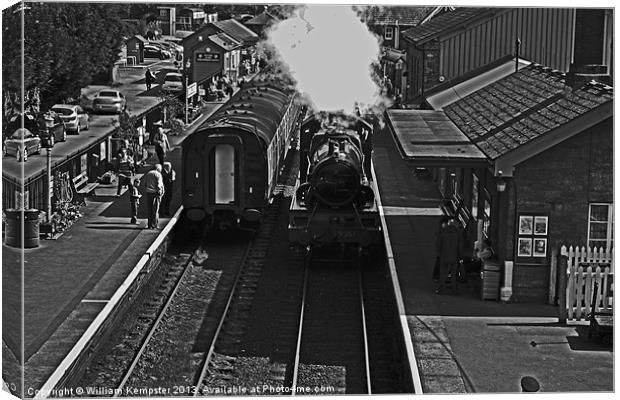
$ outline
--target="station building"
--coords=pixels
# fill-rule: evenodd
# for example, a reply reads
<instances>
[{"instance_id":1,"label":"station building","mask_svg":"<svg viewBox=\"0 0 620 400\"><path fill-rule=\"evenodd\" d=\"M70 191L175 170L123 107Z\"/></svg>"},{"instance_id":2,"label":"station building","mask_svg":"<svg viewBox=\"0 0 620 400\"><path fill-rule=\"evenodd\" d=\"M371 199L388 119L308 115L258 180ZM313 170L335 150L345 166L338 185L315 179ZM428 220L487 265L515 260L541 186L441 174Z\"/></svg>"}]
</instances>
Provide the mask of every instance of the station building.
<instances>
[{"instance_id":1,"label":"station building","mask_svg":"<svg viewBox=\"0 0 620 400\"><path fill-rule=\"evenodd\" d=\"M241 63L246 57L250 57L258 40L258 35L234 19L230 19L206 24L190 35L184 38L182 42L184 49L185 67L188 74L190 83L195 82L199 85L204 84L213 77L223 74L232 80L237 80L240 75L239 71Z\"/></svg>"},{"instance_id":2,"label":"station building","mask_svg":"<svg viewBox=\"0 0 620 400\"><path fill-rule=\"evenodd\" d=\"M605 84L586 80L582 74L567 74L531 63L491 82L472 79L459 86L464 92L450 96L440 93L430 100L438 108L427 110L387 110L387 122L397 141L402 156L411 166L428 169L435 179L444 199L446 212L455 215L465 228L471 250L475 240L491 238L497 255L505 266L504 274L511 274L512 282L507 294L513 301L546 302L556 296L556 266L553 259L562 245L590 246L610 250L613 246L613 89Z\"/></svg>"},{"instance_id":3,"label":"station building","mask_svg":"<svg viewBox=\"0 0 620 400\"><path fill-rule=\"evenodd\" d=\"M560 71L569 71L571 63L577 65L594 64L606 67L606 73L611 74L613 55L613 9L537 8L477 8L459 7L452 11L440 13L418 25L402 32L402 48L407 53L406 66L402 73L406 82L403 97L405 101L415 104L428 95L430 90L450 87L469 74L477 75L486 66L508 56L520 56Z\"/></svg>"}]
</instances>

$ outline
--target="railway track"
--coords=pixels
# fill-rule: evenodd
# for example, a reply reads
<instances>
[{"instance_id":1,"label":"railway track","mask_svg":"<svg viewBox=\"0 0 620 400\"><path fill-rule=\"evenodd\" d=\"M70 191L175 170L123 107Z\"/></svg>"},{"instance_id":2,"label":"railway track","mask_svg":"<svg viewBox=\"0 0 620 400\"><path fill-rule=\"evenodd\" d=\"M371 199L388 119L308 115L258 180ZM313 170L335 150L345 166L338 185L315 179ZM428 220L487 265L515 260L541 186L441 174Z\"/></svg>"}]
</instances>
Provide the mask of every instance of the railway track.
<instances>
[{"instance_id":1,"label":"railway track","mask_svg":"<svg viewBox=\"0 0 620 400\"><path fill-rule=\"evenodd\" d=\"M297 349L295 356L294 373L291 385L294 394L372 394L370 371L361 267L356 261L328 261L312 262L306 273Z\"/></svg>"},{"instance_id":2,"label":"railway track","mask_svg":"<svg viewBox=\"0 0 620 400\"><path fill-rule=\"evenodd\" d=\"M233 241L230 236L203 237L206 242L184 246L179 255L170 254L180 249L173 249L164 257L172 264L162 276L155 279L154 288L143 295L144 299L136 304L131 315L127 316L89 367L79 383L80 387L97 388L97 390L84 392L84 396L122 397L140 395L189 395L194 382L194 375L203 353L200 342L195 343L187 338L199 336L207 339L214 334L206 322L205 314L212 315L222 314L227 293L238 272L239 265L248 249L249 240L237 237ZM201 263L191 254L200 246Z\"/></svg>"},{"instance_id":3,"label":"railway track","mask_svg":"<svg viewBox=\"0 0 620 400\"><path fill-rule=\"evenodd\" d=\"M248 391L268 381L272 384L278 384L284 379L283 374L286 369L281 361L287 357L272 353L271 361L265 362L264 358L258 359L254 356L257 352L255 339L262 334L271 335L273 331L263 326L256 327L269 318L264 315L270 312L272 317L276 311L281 315L296 315L295 307L296 301L279 302L278 299L293 297L300 292L301 286L293 284L295 273L290 272L291 264L296 265L298 259L291 259L287 245L284 249L282 244L287 243L286 236L287 210L294 183L294 174L298 161L297 152L290 151L285 170L281 174L272 203L268 207L260 230L251 245L228 303L227 311L218 325L217 332L204 360L202 369L197 381L195 395L216 394L226 394L225 387L238 387ZM278 339L282 340L282 335L293 340L295 336L295 331L287 333L279 329ZM275 300L277 305L270 303L269 311L260 306ZM235 382L235 376L245 375L245 381ZM290 352L279 349L279 353L288 355ZM260 382L250 376L261 376ZM274 339L270 335L267 341Z\"/></svg>"}]
</instances>

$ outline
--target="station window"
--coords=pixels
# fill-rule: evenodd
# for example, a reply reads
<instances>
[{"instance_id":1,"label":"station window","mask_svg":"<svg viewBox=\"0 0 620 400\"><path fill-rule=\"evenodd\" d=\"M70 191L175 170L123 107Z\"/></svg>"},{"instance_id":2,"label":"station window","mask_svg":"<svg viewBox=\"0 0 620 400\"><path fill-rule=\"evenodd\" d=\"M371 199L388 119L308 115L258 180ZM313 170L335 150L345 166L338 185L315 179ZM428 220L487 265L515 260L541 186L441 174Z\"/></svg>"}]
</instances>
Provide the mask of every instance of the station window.
<instances>
[{"instance_id":1,"label":"station window","mask_svg":"<svg viewBox=\"0 0 620 400\"><path fill-rule=\"evenodd\" d=\"M393 38L394 32L394 28L390 26L387 26L385 29L385 39L388 40L392 40Z\"/></svg>"},{"instance_id":2,"label":"station window","mask_svg":"<svg viewBox=\"0 0 620 400\"><path fill-rule=\"evenodd\" d=\"M592 248L596 247L600 249L603 248L607 250L613 247L613 204L603 203L593 203L589 205L588 232L588 246Z\"/></svg>"}]
</instances>

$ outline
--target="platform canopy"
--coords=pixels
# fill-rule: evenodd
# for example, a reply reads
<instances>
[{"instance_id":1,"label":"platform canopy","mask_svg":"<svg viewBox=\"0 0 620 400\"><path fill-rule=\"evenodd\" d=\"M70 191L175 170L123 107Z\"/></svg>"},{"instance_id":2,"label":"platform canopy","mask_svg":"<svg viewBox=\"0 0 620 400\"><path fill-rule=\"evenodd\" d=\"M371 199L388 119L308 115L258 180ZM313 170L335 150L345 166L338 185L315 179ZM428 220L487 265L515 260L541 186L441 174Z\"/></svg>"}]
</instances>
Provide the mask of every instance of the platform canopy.
<instances>
[{"instance_id":1,"label":"platform canopy","mask_svg":"<svg viewBox=\"0 0 620 400\"><path fill-rule=\"evenodd\" d=\"M397 143L403 159L414 166L425 167L483 167L488 166L487 158L442 111L414 110L395 110L387 110L387 123Z\"/></svg>"}]
</instances>

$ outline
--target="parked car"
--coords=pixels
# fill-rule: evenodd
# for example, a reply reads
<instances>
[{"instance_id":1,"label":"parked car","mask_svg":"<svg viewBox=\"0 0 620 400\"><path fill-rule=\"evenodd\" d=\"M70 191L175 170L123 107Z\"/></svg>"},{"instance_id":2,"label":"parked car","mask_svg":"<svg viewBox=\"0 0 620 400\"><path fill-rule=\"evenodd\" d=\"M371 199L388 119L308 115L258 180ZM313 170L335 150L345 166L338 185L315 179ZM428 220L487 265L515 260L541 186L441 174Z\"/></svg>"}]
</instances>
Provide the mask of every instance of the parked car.
<instances>
[{"instance_id":1,"label":"parked car","mask_svg":"<svg viewBox=\"0 0 620 400\"><path fill-rule=\"evenodd\" d=\"M144 45L144 58L157 58L162 60L165 59L169 59L171 58L171 54L169 51L165 50L160 47L153 44L148 44L150 45Z\"/></svg>"},{"instance_id":2,"label":"parked car","mask_svg":"<svg viewBox=\"0 0 620 400\"><path fill-rule=\"evenodd\" d=\"M58 113L51 110L39 115L37 119L37 127L31 127L25 124L25 127L29 129L38 136L43 137L51 137L52 147L55 142L62 142L66 141L67 133L65 123Z\"/></svg>"},{"instance_id":3,"label":"parked car","mask_svg":"<svg viewBox=\"0 0 620 400\"><path fill-rule=\"evenodd\" d=\"M57 113L64 122L67 131L79 134L81 129L89 130L89 116L79 105L57 104L50 109Z\"/></svg>"},{"instance_id":4,"label":"parked car","mask_svg":"<svg viewBox=\"0 0 620 400\"><path fill-rule=\"evenodd\" d=\"M166 74L162 87L163 90L172 91L183 91L183 76L179 73L170 72Z\"/></svg>"},{"instance_id":5,"label":"parked car","mask_svg":"<svg viewBox=\"0 0 620 400\"><path fill-rule=\"evenodd\" d=\"M126 104L127 102L125 96L120 92L116 90L111 90L107 89L101 91L94 97L93 102L93 110L96 112L110 112L119 113L123 112L126 108Z\"/></svg>"},{"instance_id":6,"label":"parked car","mask_svg":"<svg viewBox=\"0 0 620 400\"><path fill-rule=\"evenodd\" d=\"M21 160L26 161L29 154L39 154L41 150L41 139L26 128L18 128L5 142L4 150L7 155L14 155L19 162Z\"/></svg>"}]
</instances>

